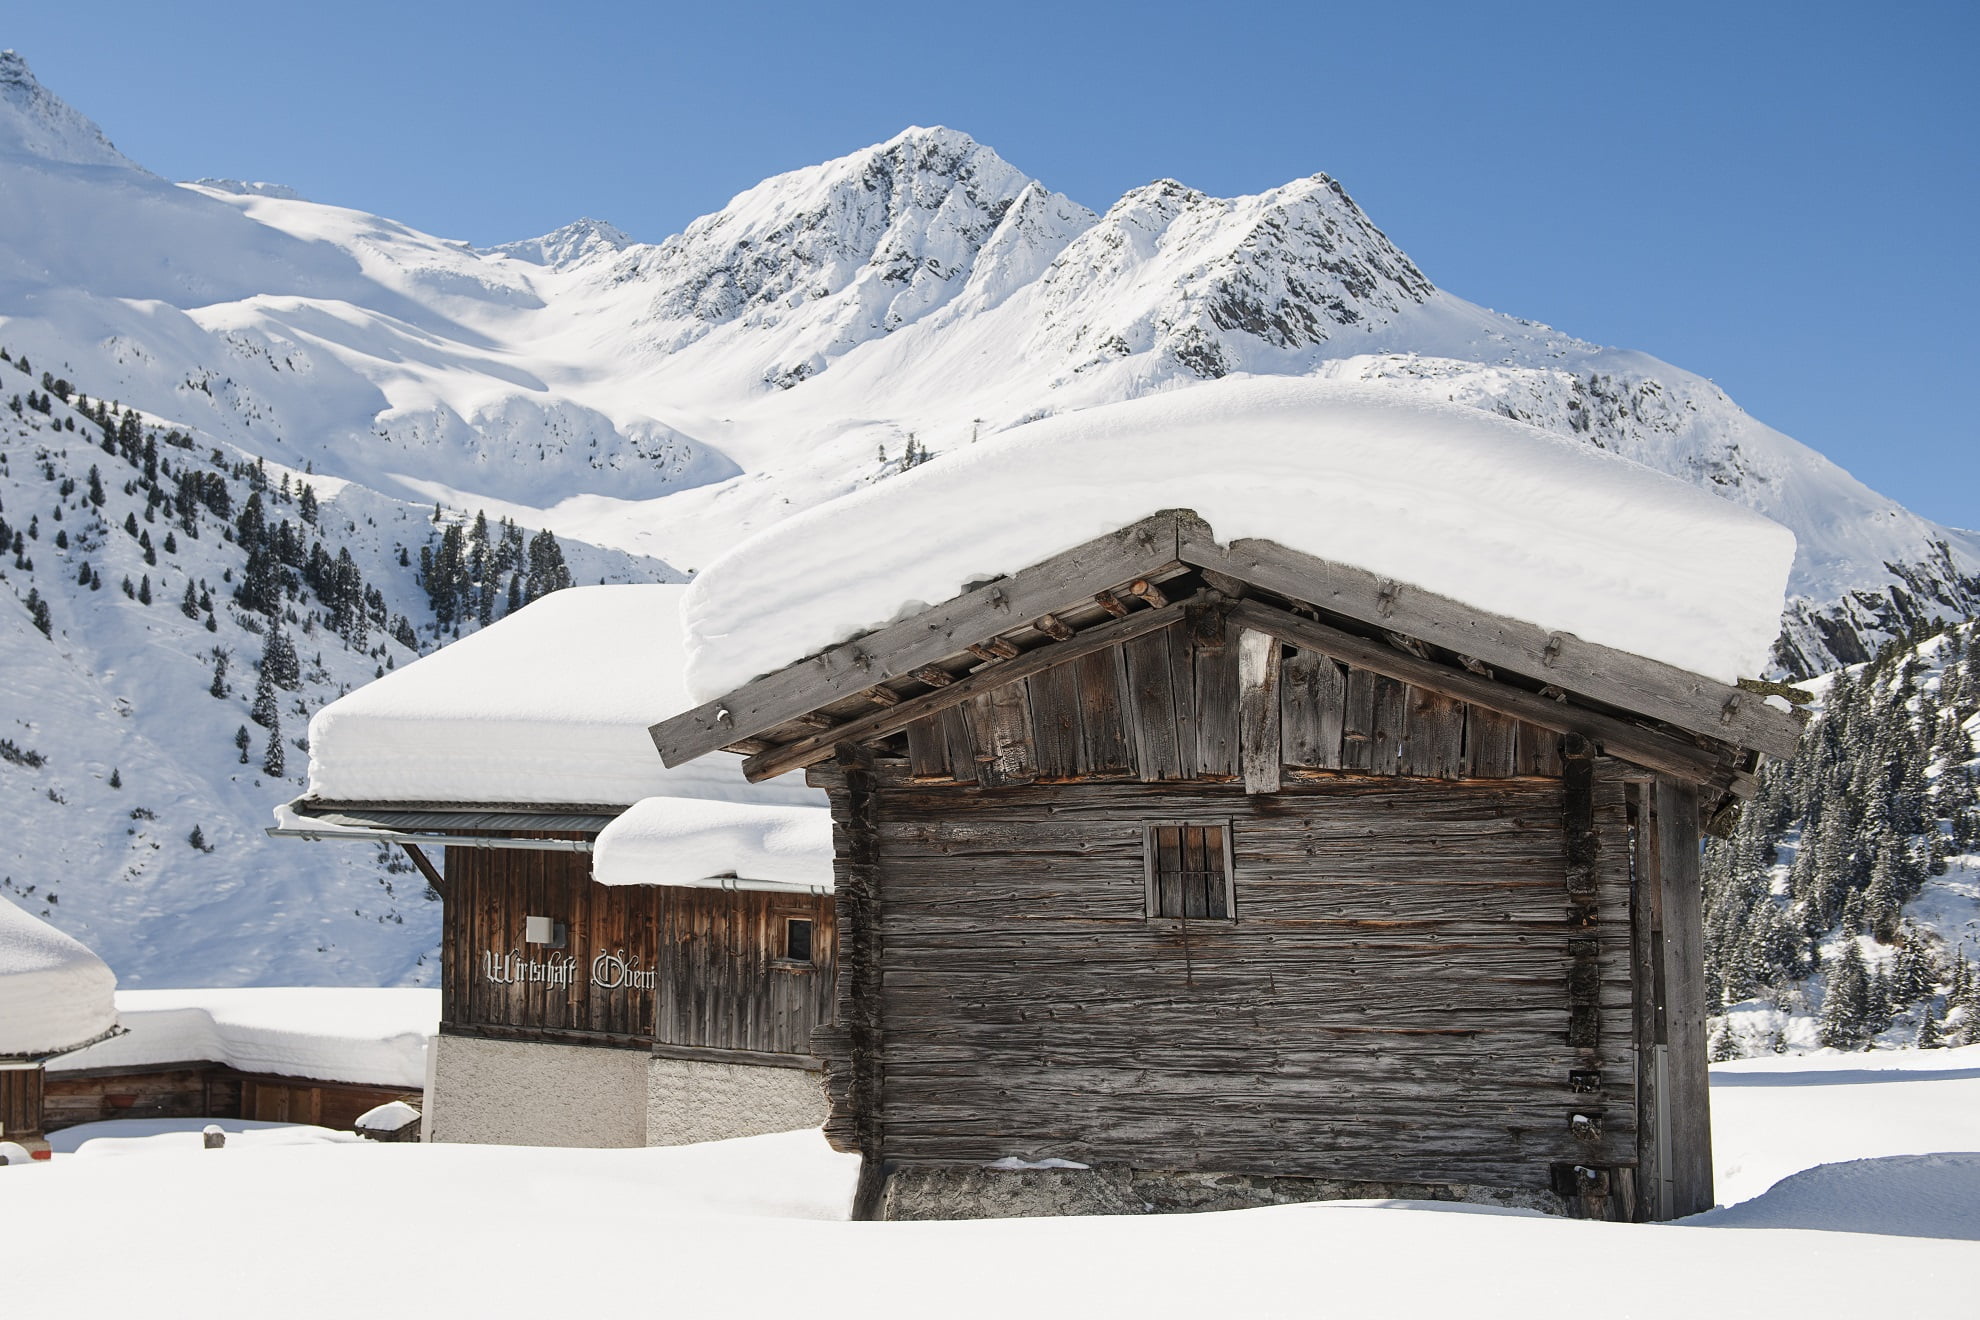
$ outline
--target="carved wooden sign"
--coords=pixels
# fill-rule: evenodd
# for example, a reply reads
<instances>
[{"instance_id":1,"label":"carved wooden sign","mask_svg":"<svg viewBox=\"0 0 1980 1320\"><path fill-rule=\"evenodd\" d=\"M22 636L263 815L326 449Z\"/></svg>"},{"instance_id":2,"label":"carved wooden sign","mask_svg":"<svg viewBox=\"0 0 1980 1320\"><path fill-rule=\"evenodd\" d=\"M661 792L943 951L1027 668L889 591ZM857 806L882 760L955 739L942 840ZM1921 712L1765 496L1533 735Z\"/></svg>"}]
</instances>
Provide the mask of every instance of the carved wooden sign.
<instances>
[{"instance_id":1,"label":"carved wooden sign","mask_svg":"<svg viewBox=\"0 0 1980 1320\"><path fill-rule=\"evenodd\" d=\"M503 952L483 949L480 960L485 981L499 985L543 984L569 988L577 979L579 962L575 955L553 955L546 958L528 958L517 948ZM647 991L655 988L658 969L643 967L641 956L621 949L597 953L589 965L590 985L609 990Z\"/></svg>"}]
</instances>

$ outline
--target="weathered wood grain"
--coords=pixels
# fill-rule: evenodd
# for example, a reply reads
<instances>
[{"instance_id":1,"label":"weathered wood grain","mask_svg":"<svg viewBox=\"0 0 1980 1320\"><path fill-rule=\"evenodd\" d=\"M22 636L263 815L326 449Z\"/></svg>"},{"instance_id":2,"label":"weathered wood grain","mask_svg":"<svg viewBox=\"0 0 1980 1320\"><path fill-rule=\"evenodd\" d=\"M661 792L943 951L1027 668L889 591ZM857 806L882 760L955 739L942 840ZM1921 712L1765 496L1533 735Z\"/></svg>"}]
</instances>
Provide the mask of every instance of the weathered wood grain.
<instances>
[{"instance_id":1,"label":"weathered wood grain","mask_svg":"<svg viewBox=\"0 0 1980 1320\"><path fill-rule=\"evenodd\" d=\"M1673 1193L1672 1215L1681 1217L1711 1208L1715 1201L1711 1148L1708 1062L1698 815L1698 794L1694 786L1660 778L1655 786L1662 907L1665 1007L1668 1042L1668 1088L1659 1098L1669 1111L1670 1144L1665 1156Z\"/></svg>"},{"instance_id":2,"label":"weathered wood grain","mask_svg":"<svg viewBox=\"0 0 1980 1320\"><path fill-rule=\"evenodd\" d=\"M1628 865L1603 864L1593 877L1602 906L1593 927L1572 930L1562 918L1567 875L1559 781L1323 778L1254 797L1238 782L1040 784L991 790L905 784L878 787L871 837L886 890L885 1077L879 1126L887 1160L985 1161L1013 1153L1176 1169L1544 1187L1556 1162L1633 1163L1637 1139ZM1147 829L1147 822L1230 820L1236 921L1145 920L1147 873L1188 870L1189 833ZM1570 1081L1589 1053L1568 1045L1570 940L1582 942L1593 975L1578 986L1602 1031L1601 1080L1591 1092ZM1626 831L1622 788L1595 783L1587 797L1593 829ZM1142 838L1162 833L1177 852L1174 868L1151 866ZM1404 685L1390 682L1388 729L1407 728ZM1574 1137L1573 1115L1600 1113L1599 1137Z\"/></svg>"},{"instance_id":3,"label":"weathered wood grain","mask_svg":"<svg viewBox=\"0 0 1980 1320\"><path fill-rule=\"evenodd\" d=\"M1276 636L1246 628L1239 633L1239 717L1241 760L1245 788L1248 793L1271 793L1279 791L1283 761L1279 688L1282 647Z\"/></svg>"},{"instance_id":4,"label":"weathered wood grain","mask_svg":"<svg viewBox=\"0 0 1980 1320\"><path fill-rule=\"evenodd\" d=\"M1181 621L1184 606L1178 604L1106 621L1073 636L1071 640L1043 645L1013 659L985 666L927 693L849 720L843 724L746 759L743 767L750 780L761 780L827 759L837 745L869 742L905 728L916 719L943 710L1066 661L1150 634Z\"/></svg>"},{"instance_id":5,"label":"weathered wood grain","mask_svg":"<svg viewBox=\"0 0 1980 1320\"><path fill-rule=\"evenodd\" d=\"M1798 744L1799 728L1792 716L1723 683L1639 656L1486 612L1404 583L1384 580L1364 570L1316 559L1268 541L1244 540L1220 546L1206 524L1184 518L1178 555L1184 562L1224 573L1345 618L1410 636L1538 682L1551 683L1605 704L1649 716L1702 736L1739 743L1776 756L1791 756Z\"/></svg>"},{"instance_id":6,"label":"weathered wood grain","mask_svg":"<svg viewBox=\"0 0 1980 1320\"><path fill-rule=\"evenodd\" d=\"M1269 632L1292 644L1323 653L1397 683L1405 683L1510 714L1541 727L1583 735L1617 755L1654 770L1695 782L1708 780L1721 769L1721 756L1678 738L1566 702L1556 702L1515 687L1431 661L1253 601L1241 601L1232 606L1232 619L1241 625ZM1375 735L1385 732L1378 688ZM1373 766L1381 772L1382 749L1377 747ZM1350 682L1350 720L1355 716L1353 686ZM1393 735L1400 736L1399 717Z\"/></svg>"},{"instance_id":7,"label":"weathered wood grain","mask_svg":"<svg viewBox=\"0 0 1980 1320\"><path fill-rule=\"evenodd\" d=\"M1049 612L1153 572L1174 559L1179 535L1174 514L1160 514L1075 548L868 635L766 675L725 696L653 726L652 735L666 765L676 766L743 738L761 734L798 715L981 644Z\"/></svg>"}]
</instances>

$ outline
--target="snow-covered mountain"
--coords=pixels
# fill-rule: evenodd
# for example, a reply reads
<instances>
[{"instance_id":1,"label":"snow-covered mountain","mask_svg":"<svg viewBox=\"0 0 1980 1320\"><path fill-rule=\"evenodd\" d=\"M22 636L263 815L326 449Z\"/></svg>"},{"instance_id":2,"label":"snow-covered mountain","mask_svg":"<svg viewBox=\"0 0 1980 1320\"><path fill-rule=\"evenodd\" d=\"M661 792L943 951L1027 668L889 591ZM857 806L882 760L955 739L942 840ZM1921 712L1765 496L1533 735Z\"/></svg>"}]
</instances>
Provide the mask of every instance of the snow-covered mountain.
<instances>
[{"instance_id":1,"label":"snow-covered mountain","mask_svg":"<svg viewBox=\"0 0 1980 1320\"><path fill-rule=\"evenodd\" d=\"M1233 200L1158 180L1096 213L1053 191L958 131L918 128L839 159L772 178L657 244L588 218L538 238L481 249L260 181L168 182L134 163L9 52L0 55L0 347L0 405L17 390L47 407L0 412L0 517L53 534L51 512L100 467L109 502L87 512L94 547L0 558L10 594L49 602L52 636L0 609L0 734L45 758L41 767L1 762L0 832L22 842L0 869L13 889L60 880L54 917L98 946L122 972L160 983L220 947L161 932L156 913L197 911L259 934L244 959L200 971L203 980L366 980L413 976L432 931L356 936L384 875L371 859L255 842L261 810L284 786L240 765L231 741L262 639L227 601L249 558L217 513L180 570L142 562L165 606L141 607L118 589L132 551L116 528L174 489L93 445L94 416L49 395L45 372L153 434L179 433L187 462L227 484L234 517L257 481L308 480L331 520L323 537L431 647L436 621L415 577L418 549L478 510L563 537L579 580L678 578L754 529L1024 421L1246 372L1377 381L1522 418L1670 472L1787 522L1801 539L1780 662L1803 673L1862 658L1879 639L1930 615L1966 616L1980 600L1980 538L1920 519L1741 409L1701 376L1481 308L1436 287L1324 174ZM334 633L292 701L306 708L412 652L375 632L357 646ZM95 786L128 742L158 777L156 830ZM183 575L224 602L214 621L174 617ZM306 582L292 601L293 628L327 623L333 604ZM236 656L231 696L204 696L214 645ZM151 857L143 886L119 881L121 848L141 836ZM199 823L240 837L211 855L182 844ZM78 583L85 556L111 586Z\"/></svg>"},{"instance_id":2,"label":"snow-covered mountain","mask_svg":"<svg viewBox=\"0 0 1980 1320\"><path fill-rule=\"evenodd\" d=\"M413 498L442 498L693 568L745 531L876 478L909 443L934 454L1028 419L1235 373L1308 374L1381 381L1523 418L1683 477L1788 523L1802 542L1780 660L1801 672L1864 658L1869 645L1927 616L1969 614L1980 599L1980 538L1920 519L1740 409L1708 380L1641 354L1605 348L1477 306L1436 287L1325 174L1242 199L1213 198L1166 179L1132 191L1098 215L1043 186L961 132L918 128L836 160L771 178L660 243L639 243L599 220L482 251L263 183L169 184L122 157L95 126L37 83L18 55L0 56L0 233L0 322L8 341L140 406L278 460Z\"/></svg>"}]
</instances>

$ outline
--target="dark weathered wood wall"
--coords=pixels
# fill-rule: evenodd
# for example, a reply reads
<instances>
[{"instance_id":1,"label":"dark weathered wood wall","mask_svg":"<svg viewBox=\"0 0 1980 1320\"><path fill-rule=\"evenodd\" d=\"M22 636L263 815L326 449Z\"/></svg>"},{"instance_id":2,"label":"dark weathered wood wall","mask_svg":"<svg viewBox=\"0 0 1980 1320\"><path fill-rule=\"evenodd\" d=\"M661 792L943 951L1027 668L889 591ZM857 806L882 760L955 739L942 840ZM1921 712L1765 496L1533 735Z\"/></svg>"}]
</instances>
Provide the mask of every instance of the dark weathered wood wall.
<instances>
[{"instance_id":1,"label":"dark weathered wood wall","mask_svg":"<svg viewBox=\"0 0 1980 1320\"><path fill-rule=\"evenodd\" d=\"M222 1064L189 1062L157 1067L132 1067L49 1074L45 1104L49 1131L81 1123L126 1118L236 1118L317 1124L347 1130L363 1112L394 1099L421 1106L420 1090L238 1072Z\"/></svg>"},{"instance_id":2,"label":"dark weathered wood wall","mask_svg":"<svg viewBox=\"0 0 1980 1320\"><path fill-rule=\"evenodd\" d=\"M0 1139L36 1134L43 1130L44 1074L40 1068L0 1069Z\"/></svg>"},{"instance_id":3,"label":"dark weathered wood wall","mask_svg":"<svg viewBox=\"0 0 1980 1320\"><path fill-rule=\"evenodd\" d=\"M1557 1165L1624 1166L1635 1160L1635 1071L1628 836L1621 783L1602 777L1587 787L1590 889L1571 900L1560 779L1447 782L1336 777L1291 782L1277 794L1247 796L1240 785L1069 784L984 790L895 782L874 794L878 915L886 967L866 1085L885 1099L876 1127L888 1159L979 1162L1014 1154L1161 1168L1407 1182L1441 1181L1538 1188L1554 1185ZM1229 922L1146 919L1141 824L1195 816L1232 820L1237 917ZM842 1138L852 1133L843 1077L833 1123ZM1406 740L1412 703L1399 691L1389 697ZM1577 998L1593 1006L1571 1045Z\"/></svg>"},{"instance_id":4,"label":"dark weathered wood wall","mask_svg":"<svg viewBox=\"0 0 1980 1320\"><path fill-rule=\"evenodd\" d=\"M832 900L830 896L595 884L586 854L453 847L447 850L442 989L443 1031L508 1038L635 1046L665 1045L774 1054L807 1055L811 1030L829 1016L836 959ZM569 964L568 980L526 979L506 984L489 978L490 958ZM813 959L803 965L783 960L785 921L792 917L814 921ZM525 918L534 914L565 923L566 945L559 949L525 943ZM637 984L595 985L594 966L604 956L625 960L607 979L631 972Z\"/></svg>"},{"instance_id":5,"label":"dark weathered wood wall","mask_svg":"<svg viewBox=\"0 0 1980 1320\"><path fill-rule=\"evenodd\" d=\"M996 689L908 726L907 745L911 772L918 778L994 785L1100 777L1151 782L1235 778L1241 774L1237 628L1219 622L1208 632L1185 621ZM1450 699L1307 651L1289 650L1278 683L1282 760L1288 779L1310 770L1352 770L1370 774L1460 778L1497 778L1559 774L1558 735L1491 710Z\"/></svg>"}]
</instances>

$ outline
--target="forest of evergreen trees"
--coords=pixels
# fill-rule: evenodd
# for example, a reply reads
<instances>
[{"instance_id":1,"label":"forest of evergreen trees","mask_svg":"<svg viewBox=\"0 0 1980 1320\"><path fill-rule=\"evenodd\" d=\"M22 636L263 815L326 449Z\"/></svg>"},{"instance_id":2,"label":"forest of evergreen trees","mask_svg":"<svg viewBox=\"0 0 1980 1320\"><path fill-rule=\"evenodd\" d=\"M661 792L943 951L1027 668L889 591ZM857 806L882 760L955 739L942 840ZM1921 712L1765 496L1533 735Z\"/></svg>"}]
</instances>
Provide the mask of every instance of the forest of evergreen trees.
<instances>
[{"instance_id":1,"label":"forest of evergreen trees","mask_svg":"<svg viewBox=\"0 0 1980 1320\"><path fill-rule=\"evenodd\" d=\"M1847 1050L1908 1038L1923 1046L1980 1043L1980 984L1966 947L1908 918L1905 908L1958 857L1980 851L1980 774L1970 724L1980 710L1980 628L1970 622L1892 642L1871 662L1834 677L1794 759L1768 765L1732 837L1708 845L1705 860L1707 998L1722 1007L1754 1001L1795 1014L1817 1013L1819 1043ZM1742 1040L1723 1018L1712 1037L1715 1057L1787 1047L1778 1030L1770 1040Z\"/></svg>"}]
</instances>

